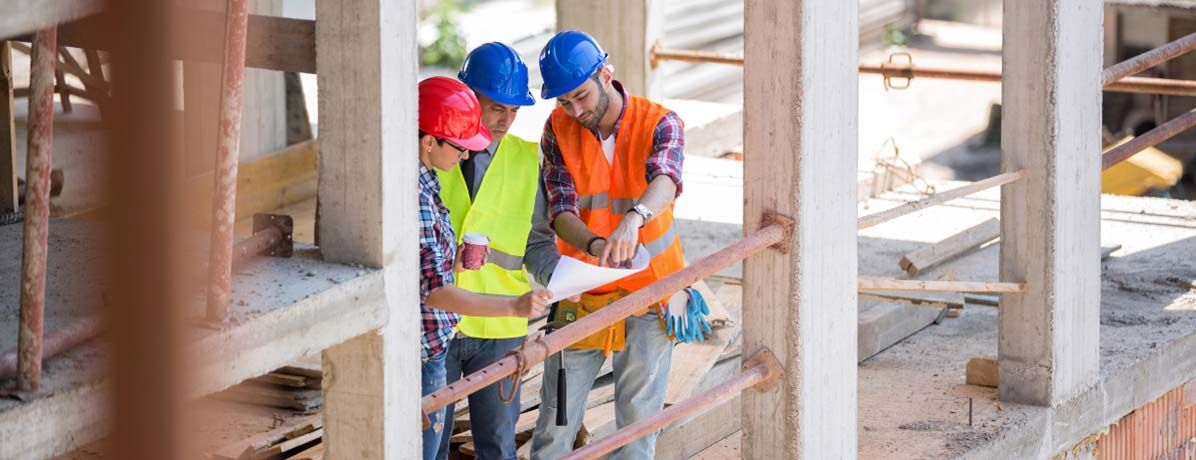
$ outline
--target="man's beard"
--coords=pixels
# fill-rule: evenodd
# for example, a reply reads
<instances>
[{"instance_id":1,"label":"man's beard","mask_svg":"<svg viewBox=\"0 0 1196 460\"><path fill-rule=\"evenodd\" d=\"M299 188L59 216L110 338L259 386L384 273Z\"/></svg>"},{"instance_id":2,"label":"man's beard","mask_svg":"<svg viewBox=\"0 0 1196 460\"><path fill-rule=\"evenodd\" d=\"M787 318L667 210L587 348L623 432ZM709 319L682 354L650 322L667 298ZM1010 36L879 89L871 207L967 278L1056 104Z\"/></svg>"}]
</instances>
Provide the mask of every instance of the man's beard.
<instances>
[{"instance_id":1,"label":"man's beard","mask_svg":"<svg viewBox=\"0 0 1196 460\"><path fill-rule=\"evenodd\" d=\"M599 99L590 122L581 122L586 128L596 130L607 112L609 108L609 98L604 88L599 84Z\"/></svg>"}]
</instances>

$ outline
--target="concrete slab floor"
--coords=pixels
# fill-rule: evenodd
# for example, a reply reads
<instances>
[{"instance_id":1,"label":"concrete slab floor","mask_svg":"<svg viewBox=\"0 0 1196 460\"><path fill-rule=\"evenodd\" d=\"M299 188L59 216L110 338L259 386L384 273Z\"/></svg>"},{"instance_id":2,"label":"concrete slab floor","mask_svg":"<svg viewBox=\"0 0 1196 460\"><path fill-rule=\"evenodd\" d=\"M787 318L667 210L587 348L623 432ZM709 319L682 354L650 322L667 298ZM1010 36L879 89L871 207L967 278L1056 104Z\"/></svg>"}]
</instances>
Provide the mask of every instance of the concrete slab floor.
<instances>
[{"instance_id":1,"label":"concrete slab floor","mask_svg":"<svg viewBox=\"0 0 1196 460\"><path fill-rule=\"evenodd\" d=\"M969 305L959 318L932 325L859 365L860 459L910 458L1042 458L1069 447L1145 403L1196 376L1196 263L1196 202L1106 195L1102 197L1102 246L1123 245L1102 265L1101 322L1101 383L1055 410L998 402L995 389L964 384L965 363L972 357L997 354L997 308ZM896 267L901 255L999 214L999 191L992 190L916 213L860 232L860 272ZM929 271L924 279L997 280L999 245L993 244ZM877 212L919 197L904 190L861 204L861 215ZM739 436L732 436L695 458L719 458L738 453ZM972 399L972 425L968 425L968 399ZM938 184L941 191L960 184Z\"/></svg>"},{"instance_id":2,"label":"concrete slab floor","mask_svg":"<svg viewBox=\"0 0 1196 460\"><path fill-rule=\"evenodd\" d=\"M330 341L338 342L368 330L367 323L379 322L375 307L357 308L337 303L375 305L374 290L380 297L380 273L373 269L321 262L317 248L298 244L293 258L257 258L236 271L229 321L219 328L192 328L193 348L206 355L194 361L196 369L216 370L217 378L203 380L202 390L221 389L253 374L258 367L270 368L272 358L276 367L298 356L320 351ZM43 369L43 391L24 402L0 397L0 454L0 458L36 458L61 453L70 448L95 439L103 434L106 346L94 341L45 361ZM97 223L69 220L51 220L48 258L46 324L47 333L78 315L98 313L102 299L100 252ZM22 225L0 226L0 304L0 332L0 350L15 347L19 308L19 289ZM183 307L191 317L199 318L203 309L202 292L196 292L195 301ZM14 379L0 380L0 389L12 388ZM337 320L343 313L369 319ZM308 343L296 339L296 335L312 337ZM285 342L286 350L271 347ZM291 355L284 360L270 355ZM195 264L203 271L204 262Z\"/></svg>"}]
</instances>

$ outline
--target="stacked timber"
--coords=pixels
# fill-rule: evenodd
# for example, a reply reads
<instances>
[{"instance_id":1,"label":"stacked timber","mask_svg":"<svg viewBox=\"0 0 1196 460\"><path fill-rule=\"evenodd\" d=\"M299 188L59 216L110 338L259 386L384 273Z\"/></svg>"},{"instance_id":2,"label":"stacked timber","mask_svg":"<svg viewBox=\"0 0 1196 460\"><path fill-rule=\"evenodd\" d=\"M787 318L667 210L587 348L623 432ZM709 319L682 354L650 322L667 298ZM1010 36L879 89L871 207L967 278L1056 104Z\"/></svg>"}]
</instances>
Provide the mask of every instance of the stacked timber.
<instances>
[{"instance_id":1,"label":"stacked timber","mask_svg":"<svg viewBox=\"0 0 1196 460\"><path fill-rule=\"evenodd\" d=\"M323 460L323 446L322 442L323 428L322 416L317 414L296 419L280 427L233 443L221 448L210 456L214 460L234 460L293 459Z\"/></svg>"},{"instance_id":2,"label":"stacked timber","mask_svg":"<svg viewBox=\"0 0 1196 460\"><path fill-rule=\"evenodd\" d=\"M237 385L215 395L218 399L289 409L305 413L317 410L322 404L321 382L322 374L321 370L287 366Z\"/></svg>"}]
</instances>

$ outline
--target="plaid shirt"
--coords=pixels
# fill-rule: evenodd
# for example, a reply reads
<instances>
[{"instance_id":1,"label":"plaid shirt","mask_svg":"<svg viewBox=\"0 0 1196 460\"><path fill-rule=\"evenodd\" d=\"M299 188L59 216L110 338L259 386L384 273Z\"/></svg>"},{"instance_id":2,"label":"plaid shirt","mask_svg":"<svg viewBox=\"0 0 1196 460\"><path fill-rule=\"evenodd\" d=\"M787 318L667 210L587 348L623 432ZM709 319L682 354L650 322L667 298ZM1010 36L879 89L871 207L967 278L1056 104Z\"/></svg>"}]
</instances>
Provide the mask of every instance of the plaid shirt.
<instances>
[{"instance_id":1,"label":"plaid shirt","mask_svg":"<svg viewBox=\"0 0 1196 460\"><path fill-rule=\"evenodd\" d=\"M421 338L421 358L426 359L443 351L451 338L461 315L430 307L425 303L429 293L441 287L454 284L454 274L452 268L456 251L456 239L449 217L449 211L440 198L440 184L437 174L420 163L418 185L419 195L420 231L419 235L420 251L420 304L422 331Z\"/></svg>"},{"instance_id":2,"label":"plaid shirt","mask_svg":"<svg viewBox=\"0 0 1196 460\"><path fill-rule=\"evenodd\" d=\"M543 171L545 192L547 196L550 219L554 219L559 213L568 212L580 215L577 205L578 196L573 178L567 168L549 118L545 125L541 141L541 149L544 155ZM653 132L653 152L649 155L646 165L646 180L650 182L659 175L665 175L674 181L677 186L676 196L680 196L682 189L682 172L684 140L683 122L675 112L669 111L658 123ZM619 81L613 81L614 88L622 95L624 110L629 102L629 96ZM624 113L622 109L614 125L614 132L618 133ZM601 140L598 131L591 129L595 137Z\"/></svg>"}]
</instances>

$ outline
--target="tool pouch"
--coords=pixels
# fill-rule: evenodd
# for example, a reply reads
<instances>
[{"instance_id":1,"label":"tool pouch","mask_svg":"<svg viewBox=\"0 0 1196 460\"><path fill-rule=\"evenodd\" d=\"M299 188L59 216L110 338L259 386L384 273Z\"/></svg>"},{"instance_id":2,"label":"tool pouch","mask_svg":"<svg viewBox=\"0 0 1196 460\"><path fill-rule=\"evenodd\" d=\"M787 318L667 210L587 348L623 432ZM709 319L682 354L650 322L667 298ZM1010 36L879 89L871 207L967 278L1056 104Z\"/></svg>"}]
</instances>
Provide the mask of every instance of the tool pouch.
<instances>
[{"instance_id":1,"label":"tool pouch","mask_svg":"<svg viewBox=\"0 0 1196 460\"><path fill-rule=\"evenodd\" d=\"M554 321L573 322L591 314L627 295L626 291L617 291L605 294L581 294L581 302L573 302L566 300L560 301L555 311ZM625 321L621 320L593 335L585 338L570 346L571 349L602 349L605 356L609 356L612 351L622 351L625 347Z\"/></svg>"}]
</instances>

